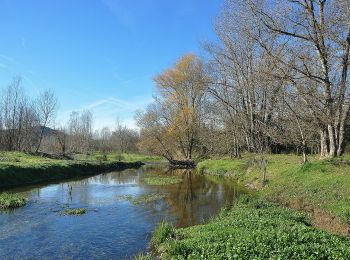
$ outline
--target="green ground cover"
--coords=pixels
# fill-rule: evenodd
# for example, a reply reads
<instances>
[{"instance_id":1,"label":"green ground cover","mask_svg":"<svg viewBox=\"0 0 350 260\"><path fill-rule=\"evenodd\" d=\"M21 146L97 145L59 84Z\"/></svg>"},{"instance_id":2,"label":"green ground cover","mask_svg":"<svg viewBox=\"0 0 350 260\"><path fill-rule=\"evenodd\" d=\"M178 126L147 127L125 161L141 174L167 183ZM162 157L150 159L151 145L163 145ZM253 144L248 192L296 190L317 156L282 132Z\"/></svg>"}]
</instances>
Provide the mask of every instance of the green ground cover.
<instances>
[{"instance_id":1,"label":"green ground cover","mask_svg":"<svg viewBox=\"0 0 350 260\"><path fill-rule=\"evenodd\" d=\"M309 163L302 165L300 157L293 155L267 155L267 185L263 187L262 182L262 173L259 161L253 154L246 154L240 159L213 159L200 162L197 167L199 172L225 176L232 178L250 187L258 190L258 194L273 200L278 199L287 202L301 200L315 207L327 210L335 215L345 223L350 222L350 163L348 156L339 159L331 160L320 160L315 157L311 157Z\"/></svg>"},{"instance_id":2,"label":"green ground cover","mask_svg":"<svg viewBox=\"0 0 350 260\"><path fill-rule=\"evenodd\" d=\"M153 252L162 259L316 259L350 259L350 242L347 238L316 229L310 225L309 219L302 213L260 200L253 200L245 197L231 210L224 210L215 218L207 224L180 229L174 229L170 224L161 223L155 231L152 241ZM138 259L148 259L145 255Z\"/></svg>"},{"instance_id":3,"label":"green ground cover","mask_svg":"<svg viewBox=\"0 0 350 260\"><path fill-rule=\"evenodd\" d=\"M97 152L93 152L95 153L87 154L79 154L75 156L75 159L81 161L109 161L107 162L117 161L132 162L141 161L145 163L148 162L160 162L164 159L163 158L159 156L153 156L145 155L130 153L126 153L120 154L111 152L105 153Z\"/></svg>"},{"instance_id":4,"label":"green ground cover","mask_svg":"<svg viewBox=\"0 0 350 260\"><path fill-rule=\"evenodd\" d=\"M128 168L136 167L141 165L136 163L136 156L130 158L129 162L118 162L115 160L104 161L98 160L98 157L94 158L89 158L85 160L66 160L50 159L45 157L37 156L21 152L0 152L0 189L38 183L40 182L57 180L91 175L102 172L117 170L122 170Z\"/></svg>"}]
</instances>

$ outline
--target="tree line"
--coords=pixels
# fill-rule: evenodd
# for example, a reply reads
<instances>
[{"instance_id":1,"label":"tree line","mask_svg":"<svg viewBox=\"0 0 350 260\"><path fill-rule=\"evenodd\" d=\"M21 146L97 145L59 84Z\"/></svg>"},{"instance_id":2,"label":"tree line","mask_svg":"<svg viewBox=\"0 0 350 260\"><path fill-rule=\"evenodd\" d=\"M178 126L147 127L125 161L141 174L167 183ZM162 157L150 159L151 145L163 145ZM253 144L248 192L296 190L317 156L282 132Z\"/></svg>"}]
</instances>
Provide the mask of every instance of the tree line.
<instances>
[{"instance_id":1,"label":"tree line","mask_svg":"<svg viewBox=\"0 0 350 260\"><path fill-rule=\"evenodd\" d=\"M54 118L57 107L57 101L52 91L47 90L39 94L38 98L32 99L25 95L21 85L21 77L16 77L7 88L3 90L2 94L0 116L0 146L2 150L15 151L31 151L38 152L42 143L46 128Z\"/></svg>"},{"instance_id":2,"label":"tree line","mask_svg":"<svg viewBox=\"0 0 350 260\"><path fill-rule=\"evenodd\" d=\"M302 154L305 162L309 153L318 154L324 158L332 158L343 155L349 138L349 121L350 99L349 81L350 21L350 3L346 0L227 0L215 23L216 41L208 42L203 45L206 54L204 58L191 54L181 57L174 66L164 71L155 77L157 91L154 102L148 106L146 110L137 113L136 119L140 128L141 140L139 145L142 150L162 155L168 159L193 160L193 155L204 156L215 154L224 154L239 158L242 152L298 152Z\"/></svg>"},{"instance_id":3,"label":"tree line","mask_svg":"<svg viewBox=\"0 0 350 260\"><path fill-rule=\"evenodd\" d=\"M21 77L15 77L9 85L2 90L0 102L0 151L18 151L29 152L38 154L49 153L69 154L80 153L89 153L94 151L123 153L136 151L139 138L138 131L128 128L120 122L117 123L115 129L110 129L106 126L100 130L93 130L93 114L89 110L79 111L72 111L67 122L60 127L55 121L58 108L58 101L53 91L49 90L42 91L36 98L29 97L23 90Z\"/></svg>"}]
</instances>

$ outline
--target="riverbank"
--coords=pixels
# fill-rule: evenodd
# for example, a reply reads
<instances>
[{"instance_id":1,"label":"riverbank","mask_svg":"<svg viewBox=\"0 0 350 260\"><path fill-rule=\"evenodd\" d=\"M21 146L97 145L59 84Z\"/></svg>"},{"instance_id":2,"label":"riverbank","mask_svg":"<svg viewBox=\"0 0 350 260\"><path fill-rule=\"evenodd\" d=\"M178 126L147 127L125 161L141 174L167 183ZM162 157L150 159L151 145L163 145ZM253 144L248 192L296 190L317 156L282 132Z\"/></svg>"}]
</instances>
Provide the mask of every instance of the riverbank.
<instances>
[{"instance_id":1,"label":"riverbank","mask_svg":"<svg viewBox=\"0 0 350 260\"><path fill-rule=\"evenodd\" d=\"M350 242L347 238L322 231L313 227L305 214L261 200L254 200L244 197L235 206L232 210L224 210L215 218L207 224L180 229L175 229L169 224L161 223L155 231L151 242L154 252L162 259L242 259L313 259L350 259ZM151 259L151 256L140 256L135 259Z\"/></svg>"},{"instance_id":2,"label":"riverbank","mask_svg":"<svg viewBox=\"0 0 350 260\"><path fill-rule=\"evenodd\" d=\"M201 162L197 165L198 172L231 178L244 185L252 189L256 190L259 196L286 206L307 212L312 216L314 225L329 231L346 235L348 234L348 225L350 221L350 162L347 157L331 160L320 160L315 157L311 157L309 162L303 166L301 163L301 158L293 155L266 155L267 162L266 181L264 186L263 179L259 158L251 154L244 154L242 159L212 159Z\"/></svg>"},{"instance_id":3,"label":"riverbank","mask_svg":"<svg viewBox=\"0 0 350 260\"><path fill-rule=\"evenodd\" d=\"M53 181L77 177L87 176L109 171L122 170L129 168L134 168L139 167L143 164L138 160L147 158L152 162L152 157L137 155L128 155L127 161L120 162L111 156L106 158L95 154L94 159L89 157L86 159L79 158L75 160L60 160L41 157L19 152L2 152L0 155L0 189L4 189L14 187L40 183L42 182ZM153 161L157 159L153 157Z\"/></svg>"}]
</instances>

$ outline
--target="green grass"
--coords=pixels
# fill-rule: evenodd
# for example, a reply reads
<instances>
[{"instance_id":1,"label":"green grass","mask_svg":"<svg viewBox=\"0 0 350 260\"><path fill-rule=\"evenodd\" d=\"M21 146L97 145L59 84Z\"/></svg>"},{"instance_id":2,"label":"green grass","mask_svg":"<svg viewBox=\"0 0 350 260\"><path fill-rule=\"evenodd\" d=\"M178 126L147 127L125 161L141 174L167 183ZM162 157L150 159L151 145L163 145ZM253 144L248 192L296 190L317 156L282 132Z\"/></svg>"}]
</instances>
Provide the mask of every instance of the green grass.
<instances>
[{"instance_id":1,"label":"green grass","mask_svg":"<svg viewBox=\"0 0 350 260\"><path fill-rule=\"evenodd\" d=\"M135 256L132 258L130 259L139 260L152 260L155 258L151 258L153 257L147 254L142 253L140 254L139 254Z\"/></svg>"},{"instance_id":2,"label":"green grass","mask_svg":"<svg viewBox=\"0 0 350 260\"><path fill-rule=\"evenodd\" d=\"M49 166L55 165L60 166L64 166L68 164L68 160L59 160L46 158L44 157L31 155L23 152L0 152L0 170L2 169L6 169L9 167L14 166L26 168L43 168Z\"/></svg>"},{"instance_id":3,"label":"green grass","mask_svg":"<svg viewBox=\"0 0 350 260\"><path fill-rule=\"evenodd\" d=\"M161 162L165 159L163 157L159 156L139 155L141 154L123 154L124 161L128 162L132 162L139 161L146 163L147 162Z\"/></svg>"},{"instance_id":4,"label":"green grass","mask_svg":"<svg viewBox=\"0 0 350 260\"><path fill-rule=\"evenodd\" d=\"M145 163L148 162L160 162L164 159L163 158L159 156L151 156L138 154L130 153L126 153L120 154L113 152L104 153L98 152L93 152L95 153L87 154L88 155L82 154L77 154L75 157L76 160L83 161L97 161L114 162L118 161L129 162L135 162L140 161Z\"/></svg>"},{"instance_id":5,"label":"green grass","mask_svg":"<svg viewBox=\"0 0 350 260\"><path fill-rule=\"evenodd\" d=\"M316 259L350 259L350 241L346 238L318 230L311 226L308 219L304 214L269 203L262 201L252 201L246 198L230 210L223 210L221 214L207 224L174 230L170 224L162 223L156 230L153 236L155 247L155 253L163 259Z\"/></svg>"},{"instance_id":6,"label":"green grass","mask_svg":"<svg viewBox=\"0 0 350 260\"><path fill-rule=\"evenodd\" d=\"M209 159L198 163L197 168L197 170L201 173L210 172L210 174L221 176L230 175L228 174L235 175L239 175L243 173L246 165L245 161L241 160L223 159Z\"/></svg>"},{"instance_id":7,"label":"green grass","mask_svg":"<svg viewBox=\"0 0 350 260\"><path fill-rule=\"evenodd\" d=\"M164 185L171 185L176 184L182 182L182 178L177 176L156 176L152 177L147 177L143 179L146 184L151 185L159 186Z\"/></svg>"},{"instance_id":8,"label":"green grass","mask_svg":"<svg viewBox=\"0 0 350 260\"><path fill-rule=\"evenodd\" d=\"M134 167L134 161L126 162L106 161L100 161L96 159L82 160L61 160L45 158L46 157L35 156L21 152L0 152L0 189L43 182L70 178L82 176L86 176L108 171L119 170Z\"/></svg>"},{"instance_id":9,"label":"green grass","mask_svg":"<svg viewBox=\"0 0 350 260\"><path fill-rule=\"evenodd\" d=\"M11 209L21 207L25 205L26 205L27 200L23 196L16 194L5 193L1 193L0 196L0 209Z\"/></svg>"},{"instance_id":10,"label":"green grass","mask_svg":"<svg viewBox=\"0 0 350 260\"><path fill-rule=\"evenodd\" d=\"M174 227L170 223L163 221L157 226L157 227L153 233L151 241L151 245L154 247L160 246L161 244L174 237L175 233L175 231Z\"/></svg>"},{"instance_id":11,"label":"green grass","mask_svg":"<svg viewBox=\"0 0 350 260\"><path fill-rule=\"evenodd\" d=\"M88 209L82 208L70 208L63 210L61 213L62 216L79 216L85 214L86 214L87 210Z\"/></svg>"},{"instance_id":12,"label":"green grass","mask_svg":"<svg viewBox=\"0 0 350 260\"><path fill-rule=\"evenodd\" d=\"M264 188L262 185L262 174L258 163L251 154L246 154L242 159L232 160L227 159L223 160L207 160L198 164L199 172L203 172L228 176L259 191L258 194L273 200L281 200L287 203L292 203L296 201L302 201L316 208L323 209L335 215L345 223L350 221L350 164L346 157L334 160L320 160L315 157L310 157L310 162L305 165L301 165L301 158L294 155L267 155L268 164L267 169L267 177L268 183Z\"/></svg>"}]
</instances>

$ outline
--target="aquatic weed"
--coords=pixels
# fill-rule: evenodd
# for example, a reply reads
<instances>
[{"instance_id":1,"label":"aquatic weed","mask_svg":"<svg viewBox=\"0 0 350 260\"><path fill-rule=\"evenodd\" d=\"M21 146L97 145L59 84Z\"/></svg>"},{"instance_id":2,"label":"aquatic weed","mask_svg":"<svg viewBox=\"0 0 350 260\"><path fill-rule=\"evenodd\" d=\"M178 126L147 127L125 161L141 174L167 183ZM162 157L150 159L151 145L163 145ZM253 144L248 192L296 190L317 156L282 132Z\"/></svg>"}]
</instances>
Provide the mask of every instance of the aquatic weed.
<instances>
[{"instance_id":1,"label":"aquatic weed","mask_svg":"<svg viewBox=\"0 0 350 260\"><path fill-rule=\"evenodd\" d=\"M1 194L0 195L0 209L11 209L21 207L25 205L26 205L27 199L22 196L17 194L3 193Z\"/></svg>"},{"instance_id":2,"label":"aquatic weed","mask_svg":"<svg viewBox=\"0 0 350 260\"><path fill-rule=\"evenodd\" d=\"M77 216L81 215L86 214L87 210L86 208L68 208L64 210L60 213L60 215L65 216Z\"/></svg>"},{"instance_id":3,"label":"aquatic weed","mask_svg":"<svg viewBox=\"0 0 350 260\"><path fill-rule=\"evenodd\" d=\"M176 184L182 182L182 180L180 177L176 176L161 176L163 177L158 176L156 177L150 177L144 178L144 182L149 185L161 186L162 185L169 185Z\"/></svg>"}]
</instances>

